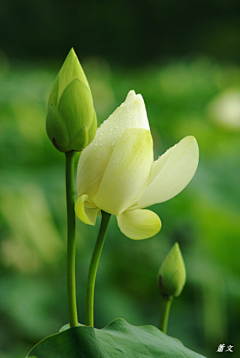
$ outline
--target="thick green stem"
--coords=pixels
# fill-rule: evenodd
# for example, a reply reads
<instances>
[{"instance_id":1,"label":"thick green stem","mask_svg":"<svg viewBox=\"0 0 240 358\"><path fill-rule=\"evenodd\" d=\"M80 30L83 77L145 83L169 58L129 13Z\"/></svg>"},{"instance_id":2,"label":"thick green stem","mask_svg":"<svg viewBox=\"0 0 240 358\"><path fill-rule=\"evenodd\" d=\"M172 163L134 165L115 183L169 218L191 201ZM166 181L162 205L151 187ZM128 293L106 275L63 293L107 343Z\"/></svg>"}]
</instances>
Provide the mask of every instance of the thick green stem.
<instances>
[{"instance_id":1,"label":"thick green stem","mask_svg":"<svg viewBox=\"0 0 240 358\"><path fill-rule=\"evenodd\" d=\"M100 257L104 243L109 222L111 214L105 213L107 212L102 211L102 219L100 228L96 243L94 249L89 269L88 277L87 281L86 302L86 325L89 326L94 326L94 294L96 275Z\"/></svg>"},{"instance_id":2,"label":"thick green stem","mask_svg":"<svg viewBox=\"0 0 240 358\"><path fill-rule=\"evenodd\" d=\"M167 328L169 316L171 305L173 300L173 296L166 296L162 295L161 298L161 310L160 319L159 328L162 332L166 334L167 332Z\"/></svg>"},{"instance_id":3,"label":"thick green stem","mask_svg":"<svg viewBox=\"0 0 240 358\"><path fill-rule=\"evenodd\" d=\"M66 157L66 190L67 212L67 228L68 226L67 235L67 282L68 304L69 317L70 323L70 327L74 327L78 326L77 306L76 301L76 291L75 268L75 215L74 206L75 202L74 197L74 162L75 152L71 151L65 153Z\"/></svg>"}]
</instances>

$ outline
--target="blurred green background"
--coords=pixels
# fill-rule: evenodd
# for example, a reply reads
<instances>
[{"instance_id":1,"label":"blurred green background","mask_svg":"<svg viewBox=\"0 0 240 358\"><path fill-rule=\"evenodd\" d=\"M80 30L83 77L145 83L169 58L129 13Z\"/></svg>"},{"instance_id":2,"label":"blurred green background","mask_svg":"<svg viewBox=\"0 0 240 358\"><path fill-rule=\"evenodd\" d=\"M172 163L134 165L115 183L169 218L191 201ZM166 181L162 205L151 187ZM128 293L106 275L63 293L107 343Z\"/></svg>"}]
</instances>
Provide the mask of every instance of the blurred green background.
<instances>
[{"instance_id":1,"label":"blurred green background","mask_svg":"<svg viewBox=\"0 0 240 358\"><path fill-rule=\"evenodd\" d=\"M155 158L186 135L195 135L200 147L200 162L196 175L188 187L174 199L152 207L161 217L163 227L159 234L152 238L141 242L132 241L121 234L117 226L115 217L112 217L97 277L96 296L96 326L100 328L119 316L136 325L150 324L158 326L160 299L156 285L158 268L173 244L179 242L187 267L187 283L181 296L174 302L169 323L169 334L178 338L188 347L210 357L215 356L218 344L234 345L235 356L239 355L240 330L239 326L240 314L240 212L239 208L240 192L240 68L239 64L240 52L240 3L236 1L128 1L113 2L109 1L5 1L0 2L0 271L0 358L20 358L25 356L30 348L45 336L58 332L61 326L68 322L66 288L66 215L64 183L64 155L56 151L48 139L45 130L46 104L53 81L70 48L74 47L88 77L93 94L99 125L124 100L129 90L133 89L144 96L154 142ZM84 323L84 306L87 272L100 221L95 227L86 226L77 220L77 290L80 322Z\"/></svg>"}]
</instances>

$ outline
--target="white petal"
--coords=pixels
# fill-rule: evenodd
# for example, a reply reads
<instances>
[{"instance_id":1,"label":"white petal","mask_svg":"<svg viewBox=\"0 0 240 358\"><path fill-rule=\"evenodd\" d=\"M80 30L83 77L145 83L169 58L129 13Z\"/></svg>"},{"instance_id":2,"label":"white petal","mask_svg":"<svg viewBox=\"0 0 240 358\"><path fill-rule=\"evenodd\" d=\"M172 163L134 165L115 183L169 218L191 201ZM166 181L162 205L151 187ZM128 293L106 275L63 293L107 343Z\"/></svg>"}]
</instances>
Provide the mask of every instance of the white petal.
<instances>
[{"instance_id":1,"label":"white petal","mask_svg":"<svg viewBox=\"0 0 240 358\"><path fill-rule=\"evenodd\" d=\"M128 93L126 100L113 112L113 114L108 118L107 122L111 125L119 125L123 130L127 128L144 128L150 130L149 124L148 120L144 100L140 93L136 95L133 90Z\"/></svg>"},{"instance_id":2,"label":"white petal","mask_svg":"<svg viewBox=\"0 0 240 358\"><path fill-rule=\"evenodd\" d=\"M92 143L84 149L79 159L77 171L77 178L76 182L77 186L77 191L78 197L86 193L91 201L98 189L104 172L106 168L108 162L113 150L113 148L104 143L104 145L100 146Z\"/></svg>"},{"instance_id":3,"label":"white petal","mask_svg":"<svg viewBox=\"0 0 240 358\"><path fill-rule=\"evenodd\" d=\"M93 140L83 151L79 159L77 175L77 195L88 194L90 201L97 191L104 171L117 141L122 135L126 128L144 128L150 131L144 102L142 97L140 94L136 95L134 91L130 91L124 103L114 111L112 115L99 127Z\"/></svg>"},{"instance_id":4,"label":"white petal","mask_svg":"<svg viewBox=\"0 0 240 358\"><path fill-rule=\"evenodd\" d=\"M170 199L183 190L190 181L194 175L198 165L199 155L198 145L196 139L191 136L186 137L173 147L168 150L156 161L154 163L149 182L145 190L138 203L137 207L146 207L154 204L163 202Z\"/></svg>"},{"instance_id":5,"label":"white petal","mask_svg":"<svg viewBox=\"0 0 240 358\"><path fill-rule=\"evenodd\" d=\"M117 216L118 225L122 233L128 237L136 240L145 239L153 236L157 234L161 228L161 223L160 219L157 214L149 210L136 209L134 210L128 210L122 213L121 215Z\"/></svg>"},{"instance_id":6,"label":"white petal","mask_svg":"<svg viewBox=\"0 0 240 358\"><path fill-rule=\"evenodd\" d=\"M140 128L129 128L131 129L126 129L121 138L117 141L104 173L97 193L92 201L96 206L109 213L117 215L124 211L135 202L141 195L148 181L153 163L153 147L151 134L148 130Z\"/></svg>"},{"instance_id":7,"label":"white petal","mask_svg":"<svg viewBox=\"0 0 240 358\"><path fill-rule=\"evenodd\" d=\"M126 128L142 128L150 130L144 101L140 94L136 95L134 91L130 91L124 103L123 103L110 115L108 119L104 121L98 129L94 139L93 144L100 145L103 137L104 139L104 144L114 145Z\"/></svg>"},{"instance_id":8,"label":"white petal","mask_svg":"<svg viewBox=\"0 0 240 358\"><path fill-rule=\"evenodd\" d=\"M77 200L75 204L75 212L77 216L80 220L86 224L91 225L95 225L97 216L100 209L94 206L90 207L90 204L88 208L87 204L88 196L86 195L81 195Z\"/></svg>"}]
</instances>

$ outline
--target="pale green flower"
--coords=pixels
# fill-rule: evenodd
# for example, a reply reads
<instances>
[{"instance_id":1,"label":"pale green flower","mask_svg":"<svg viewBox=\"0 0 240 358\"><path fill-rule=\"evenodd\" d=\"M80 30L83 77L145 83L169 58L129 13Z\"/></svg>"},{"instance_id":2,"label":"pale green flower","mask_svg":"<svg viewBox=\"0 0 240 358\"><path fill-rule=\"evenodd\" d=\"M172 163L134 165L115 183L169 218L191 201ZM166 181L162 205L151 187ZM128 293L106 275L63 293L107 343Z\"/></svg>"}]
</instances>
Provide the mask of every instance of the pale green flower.
<instances>
[{"instance_id":1,"label":"pale green flower","mask_svg":"<svg viewBox=\"0 0 240 358\"><path fill-rule=\"evenodd\" d=\"M154 235L161 229L161 222L157 214L144 208L154 204L163 202L170 199L182 191L192 178L197 168L199 155L197 142L193 136L186 137L155 161L153 157L153 144L144 102L140 94L136 95L134 91L130 91L124 103L114 111L112 115L98 128L94 140L83 151L78 163L77 180L77 187L78 199L75 206L76 216L86 224L95 225L97 215L102 210L111 214L116 215L119 228L127 237L134 239L144 239Z\"/></svg>"}]
</instances>

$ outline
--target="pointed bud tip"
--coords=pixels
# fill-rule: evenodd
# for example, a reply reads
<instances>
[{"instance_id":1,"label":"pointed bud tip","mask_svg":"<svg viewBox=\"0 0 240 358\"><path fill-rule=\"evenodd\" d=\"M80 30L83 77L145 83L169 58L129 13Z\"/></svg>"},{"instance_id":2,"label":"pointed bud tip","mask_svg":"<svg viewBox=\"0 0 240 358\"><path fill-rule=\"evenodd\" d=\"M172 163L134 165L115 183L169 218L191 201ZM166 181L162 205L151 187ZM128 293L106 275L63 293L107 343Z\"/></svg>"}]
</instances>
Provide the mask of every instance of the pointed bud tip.
<instances>
[{"instance_id":1,"label":"pointed bud tip","mask_svg":"<svg viewBox=\"0 0 240 358\"><path fill-rule=\"evenodd\" d=\"M67 57L66 58L70 57L71 59L72 57L73 61L75 61L79 64L80 64L79 61L78 57L73 47L72 47L68 53Z\"/></svg>"},{"instance_id":2,"label":"pointed bud tip","mask_svg":"<svg viewBox=\"0 0 240 358\"><path fill-rule=\"evenodd\" d=\"M72 47L69 52L71 52L75 54L76 54L74 48Z\"/></svg>"}]
</instances>

